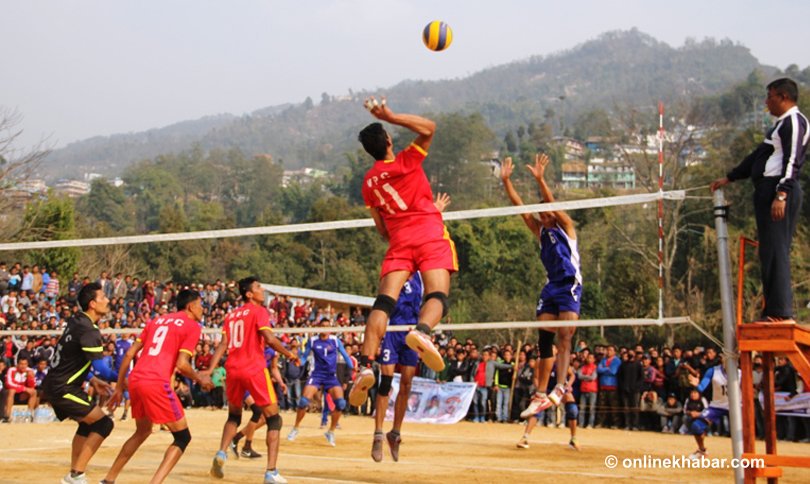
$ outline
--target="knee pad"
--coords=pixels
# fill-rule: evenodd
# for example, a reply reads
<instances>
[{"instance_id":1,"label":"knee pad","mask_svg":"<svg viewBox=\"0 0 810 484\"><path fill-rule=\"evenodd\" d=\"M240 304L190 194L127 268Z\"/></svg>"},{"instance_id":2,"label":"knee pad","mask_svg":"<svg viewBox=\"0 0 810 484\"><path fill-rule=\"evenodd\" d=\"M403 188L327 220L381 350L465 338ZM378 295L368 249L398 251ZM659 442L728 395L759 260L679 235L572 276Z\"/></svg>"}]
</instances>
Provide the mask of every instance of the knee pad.
<instances>
[{"instance_id":1,"label":"knee pad","mask_svg":"<svg viewBox=\"0 0 810 484\"><path fill-rule=\"evenodd\" d=\"M190 432L188 428L172 433L174 440L171 445L178 447L183 453L191 440L191 436Z\"/></svg>"},{"instance_id":2,"label":"knee pad","mask_svg":"<svg viewBox=\"0 0 810 484\"><path fill-rule=\"evenodd\" d=\"M254 404L250 407L252 411L253 412L250 420L251 422L256 423L261 419L263 413L263 409L259 406L256 404Z\"/></svg>"},{"instance_id":3,"label":"knee pad","mask_svg":"<svg viewBox=\"0 0 810 484\"><path fill-rule=\"evenodd\" d=\"M310 401L308 398L302 396L299 400L297 406L297 408L302 409L306 409L309 407Z\"/></svg>"},{"instance_id":4,"label":"knee pad","mask_svg":"<svg viewBox=\"0 0 810 484\"><path fill-rule=\"evenodd\" d=\"M112 431L114 426L114 422L108 417L106 416L89 425L90 432L96 433L104 438L106 438Z\"/></svg>"},{"instance_id":5,"label":"knee pad","mask_svg":"<svg viewBox=\"0 0 810 484\"><path fill-rule=\"evenodd\" d=\"M579 410L577 404L573 402L565 403L566 420L570 421L573 420L577 420L579 414Z\"/></svg>"},{"instance_id":6,"label":"knee pad","mask_svg":"<svg viewBox=\"0 0 810 484\"><path fill-rule=\"evenodd\" d=\"M381 375L380 379L380 383L378 389L378 395L382 396L387 397L390 393L392 386L393 376Z\"/></svg>"},{"instance_id":7,"label":"knee pad","mask_svg":"<svg viewBox=\"0 0 810 484\"><path fill-rule=\"evenodd\" d=\"M80 436L85 437L87 437L91 431L90 426L83 422L78 423L78 428L75 433Z\"/></svg>"},{"instance_id":8,"label":"knee pad","mask_svg":"<svg viewBox=\"0 0 810 484\"><path fill-rule=\"evenodd\" d=\"M442 319L446 316L449 310L448 295L442 292L438 291L436 292L431 292L425 296L423 306L429 299L437 299L441 302L442 306Z\"/></svg>"},{"instance_id":9,"label":"knee pad","mask_svg":"<svg viewBox=\"0 0 810 484\"><path fill-rule=\"evenodd\" d=\"M337 411L341 411L341 412L346 408L347 404L346 400L344 398L340 398L335 400L335 406Z\"/></svg>"},{"instance_id":10,"label":"knee pad","mask_svg":"<svg viewBox=\"0 0 810 484\"><path fill-rule=\"evenodd\" d=\"M541 359L553 358L553 342L555 337L555 333L547 331L541 329L539 332L538 346Z\"/></svg>"},{"instance_id":11,"label":"knee pad","mask_svg":"<svg viewBox=\"0 0 810 484\"><path fill-rule=\"evenodd\" d=\"M241 424L242 416L241 412L237 414L228 412L228 415L227 422L234 422L237 427Z\"/></svg>"},{"instance_id":12,"label":"knee pad","mask_svg":"<svg viewBox=\"0 0 810 484\"><path fill-rule=\"evenodd\" d=\"M376 298L372 307L372 310L380 310L386 313L386 315L390 317L394 310L396 306L396 300L389 296L383 294L379 294Z\"/></svg>"},{"instance_id":13,"label":"knee pad","mask_svg":"<svg viewBox=\"0 0 810 484\"><path fill-rule=\"evenodd\" d=\"M265 417L268 431L277 431L281 429L282 425L282 419L281 415L277 414L271 416Z\"/></svg>"}]
</instances>

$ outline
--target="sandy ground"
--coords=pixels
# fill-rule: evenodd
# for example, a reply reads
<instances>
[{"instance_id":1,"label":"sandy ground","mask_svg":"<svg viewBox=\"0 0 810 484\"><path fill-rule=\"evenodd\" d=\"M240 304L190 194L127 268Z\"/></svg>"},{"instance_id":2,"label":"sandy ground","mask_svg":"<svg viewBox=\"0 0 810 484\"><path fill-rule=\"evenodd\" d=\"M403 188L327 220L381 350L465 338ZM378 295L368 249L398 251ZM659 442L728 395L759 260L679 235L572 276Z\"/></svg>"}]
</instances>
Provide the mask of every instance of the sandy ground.
<instances>
[{"instance_id":1,"label":"sandy ground","mask_svg":"<svg viewBox=\"0 0 810 484\"><path fill-rule=\"evenodd\" d=\"M701 469L624 469L621 462L626 458L639 458L645 455L662 458L690 454L695 448L693 438L686 436L614 430L586 429L579 432L580 452L567 449L568 429L536 428L528 450L517 449L515 444L522 433L522 426L514 424L476 424L464 422L454 425L405 424L399 463L394 463L387 452L382 463L374 463L369 456L373 423L366 417L346 417L337 433L337 448L329 447L319 427L319 415L308 415L295 442L285 441L294 415L285 412L279 468L289 482L487 482L557 482L585 478L591 483L630 479L671 482L731 482L731 470ZM0 429L0 483L58 482L68 469L70 440L76 428L75 422L45 424L3 424ZM193 440L167 482L206 482L217 481L207 475L227 415L224 411L190 410L188 417ZM130 462L117 482L122 484L148 482L171 439L168 432L155 432ZM119 422L88 468L89 482L99 482L123 443L134 429L134 421ZM266 459L234 459L230 456L223 482L234 483L261 482ZM730 442L727 438L713 437L707 440L710 457L730 459ZM780 454L810 455L810 445L779 442ZM785 469L784 482L807 482L805 469ZM264 432L261 428L254 448L265 454ZM619 465L614 469L606 468L605 461L610 454L618 457Z\"/></svg>"}]
</instances>

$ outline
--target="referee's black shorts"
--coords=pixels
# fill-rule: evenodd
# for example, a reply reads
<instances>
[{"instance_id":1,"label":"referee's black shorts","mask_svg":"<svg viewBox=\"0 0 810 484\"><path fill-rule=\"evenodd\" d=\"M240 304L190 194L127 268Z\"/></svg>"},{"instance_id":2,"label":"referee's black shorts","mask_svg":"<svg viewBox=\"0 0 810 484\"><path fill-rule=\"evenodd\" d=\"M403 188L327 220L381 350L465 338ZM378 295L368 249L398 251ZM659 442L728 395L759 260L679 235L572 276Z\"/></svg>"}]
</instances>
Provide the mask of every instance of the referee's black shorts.
<instances>
[{"instance_id":1,"label":"referee's black shorts","mask_svg":"<svg viewBox=\"0 0 810 484\"><path fill-rule=\"evenodd\" d=\"M89 414L93 409L95 405L90 396L78 386L72 386L53 389L46 389L45 393L54 411L57 418L61 421L69 418L77 421L81 420Z\"/></svg>"}]
</instances>

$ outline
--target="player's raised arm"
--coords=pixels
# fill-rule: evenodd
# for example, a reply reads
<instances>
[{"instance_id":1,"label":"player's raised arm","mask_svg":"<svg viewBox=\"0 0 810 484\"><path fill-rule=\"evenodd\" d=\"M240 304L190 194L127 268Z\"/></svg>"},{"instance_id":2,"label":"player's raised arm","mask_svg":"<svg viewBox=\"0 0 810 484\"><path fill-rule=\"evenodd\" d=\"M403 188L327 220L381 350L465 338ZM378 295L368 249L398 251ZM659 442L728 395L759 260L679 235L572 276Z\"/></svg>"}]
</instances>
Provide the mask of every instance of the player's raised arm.
<instances>
[{"instance_id":1,"label":"player's raised arm","mask_svg":"<svg viewBox=\"0 0 810 484\"><path fill-rule=\"evenodd\" d=\"M364 105L375 118L396 125L404 127L414 132L418 135L413 143L426 152L429 150L435 130L436 126L435 122L421 116L410 114L398 114L393 112L387 104L387 100L383 97L381 101L378 101L372 96L366 99Z\"/></svg>"},{"instance_id":2,"label":"player's raised arm","mask_svg":"<svg viewBox=\"0 0 810 484\"><path fill-rule=\"evenodd\" d=\"M553 194L544 177L545 170L550 160L546 154L538 153L535 158L535 165L526 165L534 177L540 189L544 202L551 203L555 201ZM565 230L566 234L574 240L576 237L573 220L563 211L552 212L560 226Z\"/></svg>"},{"instance_id":3,"label":"player's raised arm","mask_svg":"<svg viewBox=\"0 0 810 484\"><path fill-rule=\"evenodd\" d=\"M514 167L511 157L507 157L501 162L500 177L504 185L504 188L508 197L513 205L518 206L522 206L523 204L522 200L511 182L511 176ZM530 214L521 214L525 224L536 237L539 237L540 227L539 222Z\"/></svg>"}]
</instances>

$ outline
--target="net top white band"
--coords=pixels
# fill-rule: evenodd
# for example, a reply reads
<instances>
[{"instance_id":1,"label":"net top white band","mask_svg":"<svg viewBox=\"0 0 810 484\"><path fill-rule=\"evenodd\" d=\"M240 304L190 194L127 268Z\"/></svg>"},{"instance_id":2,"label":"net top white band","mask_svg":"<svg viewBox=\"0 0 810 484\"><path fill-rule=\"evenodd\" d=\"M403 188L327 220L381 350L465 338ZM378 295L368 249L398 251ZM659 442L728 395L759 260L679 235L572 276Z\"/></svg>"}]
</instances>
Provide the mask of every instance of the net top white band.
<instances>
[{"instance_id":1,"label":"net top white band","mask_svg":"<svg viewBox=\"0 0 810 484\"><path fill-rule=\"evenodd\" d=\"M691 323L691 319L687 316L661 318L649 318L607 319L552 321L518 321L450 324L441 324L434 328L438 331L518 329L574 327L623 326L635 326ZM275 328L275 332L281 334L355 333L361 333L365 330L365 326L329 327L316 327ZM0 331L0 337L7 335L17 336L24 335L32 336L53 335L60 335L64 330L16 330ZM101 330L103 334L139 334L143 330L139 328L127 328L125 329L105 329ZM395 332L410 331L414 325L389 326L386 331ZM221 332L221 328L203 328L203 334L217 334Z\"/></svg>"},{"instance_id":2,"label":"net top white band","mask_svg":"<svg viewBox=\"0 0 810 484\"><path fill-rule=\"evenodd\" d=\"M272 235L368 227L374 226L372 218L359 219L324 222L203 231L125 236L64 240L20 242L0 244L0 251L43 249L71 247L83 247L113 245L124 245L144 243L210 239L262 235ZM668 200L684 200L685 190L674 191L658 192L548 203L446 212L442 215L445 221L504 216L537 212L571 210L646 203L661 199Z\"/></svg>"}]
</instances>

